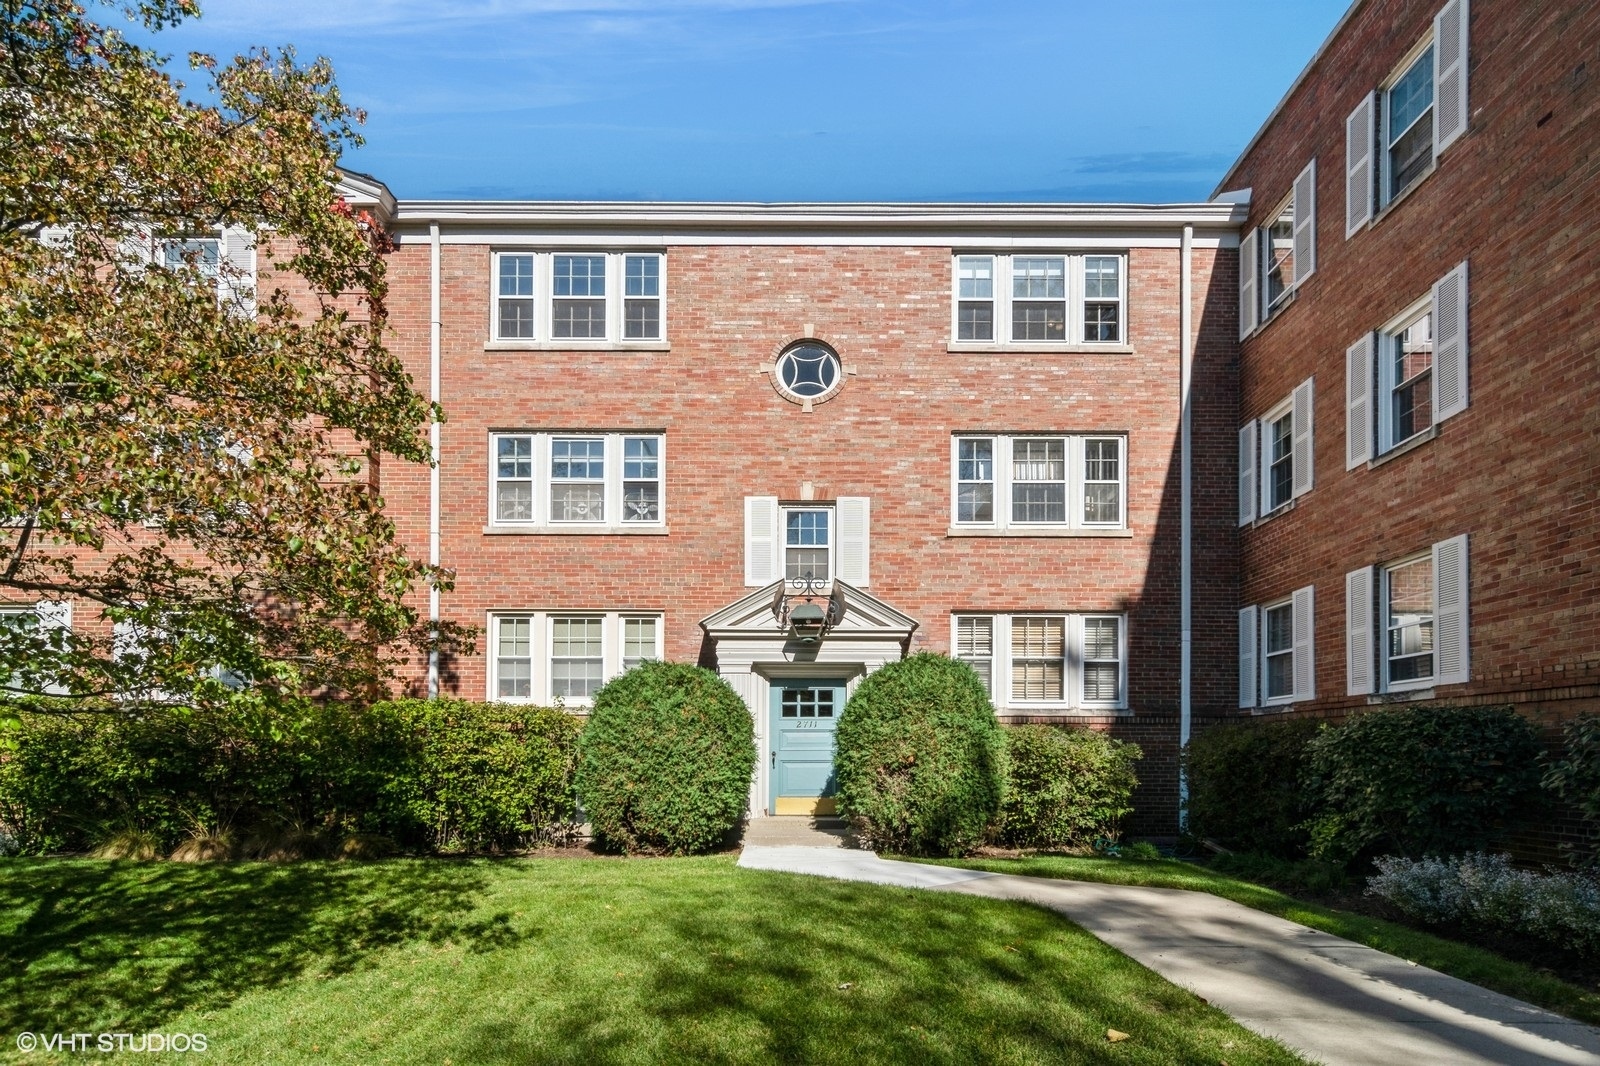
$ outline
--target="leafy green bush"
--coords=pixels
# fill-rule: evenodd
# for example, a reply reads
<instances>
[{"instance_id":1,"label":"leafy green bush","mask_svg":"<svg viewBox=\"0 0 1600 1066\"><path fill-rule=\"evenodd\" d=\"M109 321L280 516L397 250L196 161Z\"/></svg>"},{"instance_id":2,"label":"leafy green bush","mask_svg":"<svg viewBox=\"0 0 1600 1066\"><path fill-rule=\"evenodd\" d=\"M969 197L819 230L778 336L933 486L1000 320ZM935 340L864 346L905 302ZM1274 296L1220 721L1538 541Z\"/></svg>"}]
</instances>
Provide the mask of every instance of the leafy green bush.
<instances>
[{"instance_id":1,"label":"leafy green bush","mask_svg":"<svg viewBox=\"0 0 1600 1066\"><path fill-rule=\"evenodd\" d=\"M689 853L711 849L740 821L746 809L756 754L751 713L736 692L711 670L688 664L648 661L607 683L595 696L591 716L581 738L578 789L597 838L630 853Z\"/></svg>"},{"instance_id":2,"label":"leafy green bush","mask_svg":"<svg viewBox=\"0 0 1600 1066\"><path fill-rule=\"evenodd\" d=\"M1138 782L1133 765L1143 754L1136 744L1118 741L1093 730L1044 726L1018 726L1003 729L1007 771L1004 799L991 833L998 842L1015 847L1051 848L1087 845L1097 837L1117 837L1120 819L1132 810L1131 795Z\"/></svg>"},{"instance_id":3,"label":"leafy green bush","mask_svg":"<svg viewBox=\"0 0 1600 1066\"><path fill-rule=\"evenodd\" d=\"M1294 860L1256 853L1238 852L1215 856L1209 865L1217 871L1297 895L1320 896L1342 891L1349 884L1349 874L1342 864L1312 859Z\"/></svg>"},{"instance_id":4,"label":"leafy green bush","mask_svg":"<svg viewBox=\"0 0 1600 1066\"><path fill-rule=\"evenodd\" d=\"M1525 811L1537 793L1539 744L1533 726L1508 707L1423 706L1368 711L1337 728L1323 730L1310 742L1309 787L1313 790L1318 812L1310 824L1312 856L1340 863L1381 851L1411 857L1481 849Z\"/></svg>"},{"instance_id":5,"label":"leafy green bush","mask_svg":"<svg viewBox=\"0 0 1600 1066\"><path fill-rule=\"evenodd\" d=\"M1237 850L1288 858L1303 855L1309 837L1304 824L1311 814L1305 777L1309 758L1307 746L1319 727L1315 721L1306 719L1277 719L1216 726L1194 736L1182 755L1188 788L1187 809L1188 831L1195 836L1212 839Z\"/></svg>"},{"instance_id":6,"label":"leafy green bush","mask_svg":"<svg viewBox=\"0 0 1600 1066\"><path fill-rule=\"evenodd\" d=\"M1577 865L1600 869L1600 716L1588 715L1569 721L1564 728L1564 747L1562 759L1544 759L1543 787L1575 809L1583 819L1585 839L1578 845L1563 845Z\"/></svg>"},{"instance_id":7,"label":"leafy green bush","mask_svg":"<svg viewBox=\"0 0 1600 1066\"><path fill-rule=\"evenodd\" d=\"M571 827L576 811L572 787L579 722L559 710L452 701L397 701L368 707L304 704L275 709L248 691L215 709L175 709L135 716L28 714L10 735L15 747L0 754L0 822L21 852L83 851L120 835L145 835L163 855L178 847L185 859L339 851L339 839L361 834L390 837L414 851L505 849L537 844ZM289 848L283 841L315 835L317 848Z\"/></svg>"},{"instance_id":8,"label":"leafy green bush","mask_svg":"<svg viewBox=\"0 0 1600 1066\"><path fill-rule=\"evenodd\" d=\"M922 653L886 665L863 679L847 704L837 726L835 762L839 808L868 846L909 854L956 856L969 853L981 840L1000 807L1004 784L1004 742L991 704L975 672L968 665L941 655Z\"/></svg>"}]
</instances>

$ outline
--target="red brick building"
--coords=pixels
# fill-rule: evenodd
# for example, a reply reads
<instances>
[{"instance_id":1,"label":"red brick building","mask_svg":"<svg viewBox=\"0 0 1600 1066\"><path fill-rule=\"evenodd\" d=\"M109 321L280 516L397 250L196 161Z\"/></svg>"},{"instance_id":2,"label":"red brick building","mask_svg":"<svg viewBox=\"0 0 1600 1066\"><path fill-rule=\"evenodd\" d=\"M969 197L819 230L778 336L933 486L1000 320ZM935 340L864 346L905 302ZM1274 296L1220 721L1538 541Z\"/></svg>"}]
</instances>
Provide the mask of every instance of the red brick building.
<instances>
[{"instance_id":1,"label":"red brick building","mask_svg":"<svg viewBox=\"0 0 1600 1066\"><path fill-rule=\"evenodd\" d=\"M1591 4L1370 0L1353 6L1218 188L1248 191L1249 212L1241 243L1239 394L1240 707L1253 714L1285 711L1331 717L1390 702L1511 703L1547 726L1600 706L1600 413L1595 382L1600 280L1600 9Z\"/></svg>"},{"instance_id":2,"label":"red brick building","mask_svg":"<svg viewBox=\"0 0 1600 1066\"><path fill-rule=\"evenodd\" d=\"M810 809L830 770L831 724L854 682L881 663L924 648L968 658L986 679L1004 720L1088 724L1141 742L1149 831L1172 830L1176 808L1176 754L1183 717L1230 713L1236 584L1232 486L1237 232L1244 210L1230 203L1162 206L582 204L389 201L394 348L446 409L436 472L384 466L382 489L408 542L457 571L439 615L482 627L481 655L436 663L418 690L583 707L598 684L643 657L699 662L720 670L751 704L761 749L752 810ZM815 607L843 613L818 643L802 639L808 573ZM352 176L346 193L385 207L382 187Z\"/></svg>"}]
</instances>

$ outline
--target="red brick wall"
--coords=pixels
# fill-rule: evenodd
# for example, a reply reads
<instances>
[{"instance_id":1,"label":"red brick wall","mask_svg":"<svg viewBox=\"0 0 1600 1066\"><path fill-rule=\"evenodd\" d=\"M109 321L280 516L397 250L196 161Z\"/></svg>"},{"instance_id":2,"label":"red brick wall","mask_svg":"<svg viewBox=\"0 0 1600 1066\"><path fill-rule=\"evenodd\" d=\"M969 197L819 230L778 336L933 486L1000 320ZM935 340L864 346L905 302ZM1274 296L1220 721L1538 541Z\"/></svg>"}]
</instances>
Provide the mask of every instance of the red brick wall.
<instances>
[{"instance_id":1,"label":"red brick wall","mask_svg":"<svg viewBox=\"0 0 1600 1066\"><path fill-rule=\"evenodd\" d=\"M1345 697L1344 574L1360 566L1392 561L1462 532L1469 535L1471 681L1434 690L1440 702L1515 703L1546 723L1600 708L1600 391L1594 372L1600 325L1594 302L1600 283L1600 9L1592 4L1473 3L1470 11L1469 131L1439 157L1436 168L1368 229L1345 239L1344 119L1427 32L1442 0L1370 0L1332 44L1224 186L1253 189L1252 227L1262 223L1309 159L1317 159L1317 268L1288 308L1241 347L1238 420L1261 415L1308 375L1316 375L1316 487L1290 510L1240 535L1242 603L1260 603L1316 583L1316 713L1337 716L1367 705L1364 697ZM1439 437L1374 469L1345 470L1345 348L1428 293L1430 284L1461 260L1469 260L1470 407L1439 426Z\"/></svg>"},{"instance_id":2,"label":"red brick wall","mask_svg":"<svg viewBox=\"0 0 1600 1066\"><path fill-rule=\"evenodd\" d=\"M1179 254L1177 248L1131 250L1127 307L1132 354L950 353L950 249L920 247L684 246L668 248L668 351L486 351L491 248L446 244L442 253L443 444L443 563L457 570L456 589L444 597L445 616L481 627L492 609L659 610L665 614L665 654L676 661L702 658L701 618L743 595L743 499L747 494L800 498L802 481L812 482L818 500L859 494L872 498L870 592L920 621L913 648L948 651L952 611L1126 611L1129 619L1131 717L1075 720L1136 737L1151 750L1144 769L1151 831L1170 830L1175 807L1179 637L1178 584ZM493 429L649 429L667 433L666 502L669 536L486 535L488 433ZM960 430L1127 433L1129 538L949 538L950 436ZM1196 363L1196 674L1196 703L1213 712L1232 698L1231 658L1218 659L1234 609L1232 511L1228 443L1233 438L1233 254L1196 249L1194 256ZM850 373L842 391L807 414L777 395L760 368L807 326L840 352ZM428 375L428 246L407 243L392 258L394 342L424 390ZM427 552L427 472L390 463L383 468L383 492L408 544ZM483 655L446 664L446 689L476 699L486 691Z\"/></svg>"}]
</instances>

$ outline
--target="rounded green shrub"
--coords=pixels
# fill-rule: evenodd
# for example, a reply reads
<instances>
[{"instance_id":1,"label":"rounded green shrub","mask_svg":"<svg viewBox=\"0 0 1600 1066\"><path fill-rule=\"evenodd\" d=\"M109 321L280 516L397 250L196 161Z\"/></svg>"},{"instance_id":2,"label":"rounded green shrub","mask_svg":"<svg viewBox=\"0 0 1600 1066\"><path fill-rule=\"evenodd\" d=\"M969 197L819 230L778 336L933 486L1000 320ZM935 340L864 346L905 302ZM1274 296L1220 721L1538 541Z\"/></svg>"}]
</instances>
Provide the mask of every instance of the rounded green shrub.
<instances>
[{"instance_id":1,"label":"rounded green shrub","mask_svg":"<svg viewBox=\"0 0 1600 1066\"><path fill-rule=\"evenodd\" d=\"M938 654L920 653L884 666L862 680L846 706L837 727L835 764L840 813L850 820L863 842L875 848L908 854L957 856L968 853L981 842L1003 799L1004 743L991 704L976 673L966 664Z\"/></svg>"},{"instance_id":2,"label":"rounded green shrub","mask_svg":"<svg viewBox=\"0 0 1600 1066\"><path fill-rule=\"evenodd\" d=\"M1054 848L1088 845L1098 837L1117 838L1121 818L1132 810L1131 795L1138 783L1133 764L1143 755L1138 745L1119 741L1094 730L1030 725L1004 728L1007 773L1005 795L992 835L1000 843L1015 847Z\"/></svg>"},{"instance_id":3,"label":"rounded green shrub","mask_svg":"<svg viewBox=\"0 0 1600 1066\"><path fill-rule=\"evenodd\" d=\"M596 836L605 843L630 853L683 854L711 849L742 819L747 803L756 754L751 713L727 682L708 669L688 664L648 661L607 683L596 693L590 718L580 738L579 793Z\"/></svg>"},{"instance_id":4,"label":"rounded green shrub","mask_svg":"<svg viewBox=\"0 0 1600 1066\"><path fill-rule=\"evenodd\" d=\"M1188 788L1187 809L1188 831L1196 837L1213 839L1232 849L1286 859L1303 857L1308 843L1307 820L1312 814L1306 778L1309 761L1308 746L1321 724L1311 719L1277 719L1216 726L1194 735L1182 756Z\"/></svg>"},{"instance_id":5,"label":"rounded green shrub","mask_svg":"<svg viewBox=\"0 0 1600 1066\"><path fill-rule=\"evenodd\" d=\"M1540 748L1535 728L1510 707L1421 706L1369 711L1338 727L1321 731L1309 744L1308 785L1314 796L1316 814L1310 824L1312 856L1339 863L1383 853L1414 857L1484 850L1520 817L1538 793Z\"/></svg>"},{"instance_id":6,"label":"rounded green shrub","mask_svg":"<svg viewBox=\"0 0 1600 1066\"><path fill-rule=\"evenodd\" d=\"M1543 787L1575 811L1582 822L1582 840L1562 844L1575 864L1593 869L1600 869L1600 715L1585 715L1569 721L1563 728L1563 746L1560 758L1547 757L1544 761Z\"/></svg>"}]
</instances>

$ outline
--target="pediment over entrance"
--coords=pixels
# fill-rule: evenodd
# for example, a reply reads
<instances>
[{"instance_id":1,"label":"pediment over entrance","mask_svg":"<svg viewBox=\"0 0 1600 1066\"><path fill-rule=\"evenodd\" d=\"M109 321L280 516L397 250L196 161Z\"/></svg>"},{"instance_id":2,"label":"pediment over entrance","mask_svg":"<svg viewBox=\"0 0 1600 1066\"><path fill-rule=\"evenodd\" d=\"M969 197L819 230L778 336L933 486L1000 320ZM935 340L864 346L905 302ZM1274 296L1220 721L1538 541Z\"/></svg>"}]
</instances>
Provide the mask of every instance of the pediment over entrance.
<instances>
[{"instance_id":1,"label":"pediment over entrance","mask_svg":"<svg viewBox=\"0 0 1600 1066\"><path fill-rule=\"evenodd\" d=\"M824 643L831 641L891 641L904 645L918 626L917 621L867 593L841 581L834 581L832 587L835 595L843 600L844 616L824 639ZM726 639L782 641L774 608L775 601L784 582L778 581L732 602L701 621L702 629L714 640L720 642ZM825 597L817 601L826 607Z\"/></svg>"}]
</instances>

